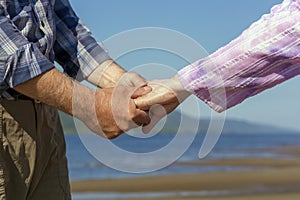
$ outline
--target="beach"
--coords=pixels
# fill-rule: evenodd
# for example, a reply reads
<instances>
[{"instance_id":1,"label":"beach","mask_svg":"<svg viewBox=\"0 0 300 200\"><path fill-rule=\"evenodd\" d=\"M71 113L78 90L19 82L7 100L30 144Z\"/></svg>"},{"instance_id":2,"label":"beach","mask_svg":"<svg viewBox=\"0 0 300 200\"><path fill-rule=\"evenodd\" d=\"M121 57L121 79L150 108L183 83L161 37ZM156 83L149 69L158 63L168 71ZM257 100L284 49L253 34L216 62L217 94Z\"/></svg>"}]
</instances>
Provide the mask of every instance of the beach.
<instances>
[{"instance_id":1,"label":"beach","mask_svg":"<svg viewBox=\"0 0 300 200\"><path fill-rule=\"evenodd\" d=\"M71 186L74 199L96 200L105 199L145 199L149 200L160 199L172 200L191 199L204 199L208 200L212 199L235 200L243 199L244 200L261 199L266 200L270 199L274 200L279 199L300 199L300 146L290 146L286 147L269 149L258 150L265 153L270 152L282 153L289 156L277 158L239 158L211 159L188 162L175 163L174 165L182 165L198 167L218 166L241 167L241 170L218 171L203 173L198 173L176 174L114 179L98 179L72 181ZM97 198L97 195L101 195L101 198Z\"/></svg>"}]
</instances>

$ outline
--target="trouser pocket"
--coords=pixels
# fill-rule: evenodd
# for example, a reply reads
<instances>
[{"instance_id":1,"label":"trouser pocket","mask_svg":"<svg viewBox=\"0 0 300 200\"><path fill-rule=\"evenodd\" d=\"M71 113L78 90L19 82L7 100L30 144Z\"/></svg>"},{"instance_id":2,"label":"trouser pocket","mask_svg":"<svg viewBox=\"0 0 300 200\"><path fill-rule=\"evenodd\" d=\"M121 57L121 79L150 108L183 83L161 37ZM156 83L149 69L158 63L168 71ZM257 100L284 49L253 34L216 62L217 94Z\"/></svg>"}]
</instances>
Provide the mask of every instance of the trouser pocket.
<instances>
[{"instance_id":1,"label":"trouser pocket","mask_svg":"<svg viewBox=\"0 0 300 200\"><path fill-rule=\"evenodd\" d=\"M36 137L35 114L31 100L26 102L9 101L1 99L0 110L0 183L0 199L5 199L10 200L12 199L25 200L33 177L35 165L36 154L35 135Z\"/></svg>"}]
</instances>

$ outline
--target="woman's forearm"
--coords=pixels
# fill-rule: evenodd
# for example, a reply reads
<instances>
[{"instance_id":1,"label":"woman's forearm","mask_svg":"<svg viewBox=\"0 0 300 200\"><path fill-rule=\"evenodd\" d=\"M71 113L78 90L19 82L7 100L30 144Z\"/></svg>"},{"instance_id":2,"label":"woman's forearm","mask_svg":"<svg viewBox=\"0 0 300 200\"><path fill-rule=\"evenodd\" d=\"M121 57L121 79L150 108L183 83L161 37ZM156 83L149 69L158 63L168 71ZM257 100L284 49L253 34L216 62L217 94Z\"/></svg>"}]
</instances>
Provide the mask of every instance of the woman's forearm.
<instances>
[{"instance_id":1,"label":"woman's forearm","mask_svg":"<svg viewBox=\"0 0 300 200\"><path fill-rule=\"evenodd\" d=\"M299 74L300 74L300 27L299 23L300 19L300 6L298 1L285 0L282 4L273 7L271 13L263 16L260 20L251 25L249 29L236 39L224 47L209 56L190 65L183 69L178 73L179 79L185 89L194 94L205 102L215 110L221 112L240 103L246 99L287 80Z\"/></svg>"}]
</instances>

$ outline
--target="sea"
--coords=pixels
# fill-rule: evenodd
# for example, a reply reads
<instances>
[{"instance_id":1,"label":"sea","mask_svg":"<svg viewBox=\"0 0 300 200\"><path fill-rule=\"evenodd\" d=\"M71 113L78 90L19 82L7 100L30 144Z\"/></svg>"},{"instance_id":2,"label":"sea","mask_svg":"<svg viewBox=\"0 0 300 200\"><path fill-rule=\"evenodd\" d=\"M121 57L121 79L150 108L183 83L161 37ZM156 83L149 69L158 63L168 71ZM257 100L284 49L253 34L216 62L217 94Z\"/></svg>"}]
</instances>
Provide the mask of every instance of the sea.
<instances>
[{"instance_id":1,"label":"sea","mask_svg":"<svg viewBox=\"0 0 300 200\"><path fill-rule=\"evenodd\" d=\"M195 137L192 143L183 154L174 164L170 164L158 170L144 173L131 173L125 172L106 166L106 163L101 162L94 153L91 153L81 140L83 137L85 142L91 140L93 143L94 137L87 134L80 135L76 134L66 134L67 154L69 169L70 180L99 179L109 179L130 177L143 176L163 175L170 174L179 174L201 172L207 172L231 170L238 170L234 167L222 166L207 166L179 165L175 163L201 161L199 157L199 151L204 139L204 135L200 134ZM265 151L265 150L282 148L290 146L300 146L300 134L283 134L250 134L246 135L242 134L238 134L234 135L228 134L221 135L218 141L210 153L204 159L239 158L288 158L292 156L279 151ZM160 134L150 138L145 139L133 137L125 134L117 139L113 140L113 144L126 151L137 153L146 153L155 151L162 148L170 143L174 138L175 134ZM110 155L109 149L101 149L100 144L98 149L110 156L113 156L115 160L120 160L124 161L126 158L126 163L130 163L134 166L136 162L136 158L129 156L126 157L122 154L116 154ZM151 164L161 162L164 158L147 160L147 164Z\"/></svg>"},{"instance_id":2,"label":"sea","mask_svg":"<svg viewBox=\"0 0 300 200\"><path fill-rule=\"evenodd\" d=\"M179 164L181 163L192 162L210 159L239 158L293 158L293 155L284 153L284 151L275 151L280 148L300 146L300 134L283 134L227 134L221 135L211 152L205 158L199 159L199 150L204 140L205 136L201 134L196 135L193 141L182 155L173 163L166 165L163 162L169 157L159 157L156 159L149 159L141 161L133 156L123 156L127 154L112 153L109 148L97 144L93 135L85 134L80 135L76 134L69 134L65 135L67 147L67 153L69 169L70 181L79 180L106 179L115 179L131 177L141 177L174 174L204 173L209 172L243 170L249 170L250 166L206 166ZM204 197L211 196L227 195L222 193L223 191L203 191L195 192L184 191L177 193L168 192L156 193L155 192L147 193L72 193L72 200L96 200L103 199L107 200L114 199L140 199L169 197L170 198L179 196L183 197L194 196ZM151 152L158 152L173 141L176 137L175 134L159 134L149 138L136 138L126 134L112 141L114 145L125 152L131 152L144 155L143 154ZM120 161L127 163L130 169L139 166L143 167L140 162L144 162L146 166L158 164L162 164L160 169L142 173L135 173L117 169L113 166L109 166L99 158L95 152L91 151L87 145L89 142L96 145L99 152L106 154L113 160ZM186 145L183 137L182 142L177 143L173 150L176 151L177 147L180 149L181 144Z\"/></svg>"}]
</instances>

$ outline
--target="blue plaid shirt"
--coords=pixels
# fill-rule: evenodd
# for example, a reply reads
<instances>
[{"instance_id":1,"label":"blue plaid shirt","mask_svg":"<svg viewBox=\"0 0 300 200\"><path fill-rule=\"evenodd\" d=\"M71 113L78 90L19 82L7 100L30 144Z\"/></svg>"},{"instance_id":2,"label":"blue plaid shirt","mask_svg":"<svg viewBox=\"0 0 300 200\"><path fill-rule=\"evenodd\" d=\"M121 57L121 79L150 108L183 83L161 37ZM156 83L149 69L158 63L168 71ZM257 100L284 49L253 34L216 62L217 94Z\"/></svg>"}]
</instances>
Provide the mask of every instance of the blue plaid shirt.
<instances>
[{"instance_id":1,"label":"blue plaid shirt","mask_svg":"<svg viewBox=\"0 0 300 200\"><path fill-rule=\"evenodd\" d=\"M63 68L65 73L78 80L83 80L97 67L106 60L110 59L108 54L101 44L96 42L89 31L75 14L68 0L0 0L0 94L6 98L13 98L13 95L7 89L13 88L53 68L54 66L54 61L58 62Z\"/></svg>"}]
</instances>

